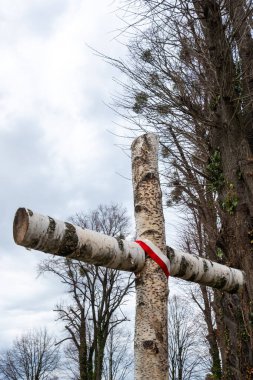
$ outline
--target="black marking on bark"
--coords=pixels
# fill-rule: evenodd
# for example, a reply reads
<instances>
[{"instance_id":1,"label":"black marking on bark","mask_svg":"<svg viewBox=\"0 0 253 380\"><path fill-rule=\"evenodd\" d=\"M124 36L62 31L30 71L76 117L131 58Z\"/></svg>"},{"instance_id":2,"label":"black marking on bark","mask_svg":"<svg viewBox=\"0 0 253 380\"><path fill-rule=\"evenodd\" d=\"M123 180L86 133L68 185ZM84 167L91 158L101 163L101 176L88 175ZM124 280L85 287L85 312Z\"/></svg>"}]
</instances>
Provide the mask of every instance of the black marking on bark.
<instances>
[{"instance_id":1,"label":"black marking on bark","mask_svg":"<svg viewBox=\"0 0 253 380\"><path fill-rule=\"evenodd\" d=\"M206 261L206 260L203 259L203 266L204 272L205 274L208 270L208 265Z\"/></svg>"},{"instance_id":2,"label":"black marking on bark","mask_svg":"<svg viewBox=\"0 0 253 380\"><path fill-rule=\"evenodd\" d=\"M86 243L81 246L79 250L79 255L78 253L79 258L92 263L97 266L104 266L106 267L111 262L112 258L103 254L103 251L101 251L101 254L96 254L95 258L94 256L92 259L92 252L93 254L92 245L88 243Z\"/></svg>"},{"instance_id":3,"label":"black marking on bark","mask_svg":"<svg viewBox=\"0 0 253 380\"><path fill-rule=\"evenodd\" d=\"M193 273L189 279L186 280L190 281L194 281L196 279L197 275L196 273Z\"/></svg>"},{"instance_id":4,"label":"black marking on bark","mask_svg":"<svg viewBox=\"0 0 253 380\"><path fill-rule=\"evenodd\" d=\"M55 236L56 223L54 219L48 216L49 222L49 223L46 234L47 240L45 247L44 252L46 252L50 251L50 253L54 254L58 254L60 238ZM42 239L42 244L45 244L43 241Z\"/></svg>"},{"instance_id":5,"label":"black marking on bark","mask_svg":"<svg viewBox=\"0 0 253 380\"><path fill-rule=\"evenodd\" d=\"M92 256L92 249L91 245L87 243L88 244L83 244L80 249L80 256L81 258L90 259Z\"/></svg>"},{"instance_id":6,"label":"black marking on bark","mask_svg":"<svg viewBox=\"0 0 253 380\"><path fill-rule=\"evenodd\" d=\"M101 254L100 257L96 257L95 264L95 265L99 266L103 266L107 267L110 262L112 261L112 257L108 256L110 255L105 255Z\"/></svg>"},{"instance_id":7,"label":"black marking on bark","mask_svg":"<svg viewBox=\"0 0 253 380\"><path fill-rule=\"evenodd\" d=\"M131 263L130 271L133 272L137 272L138 268L138 264L131 255L130 251L127 256L127 260L130 264ZM121 264L121 262L119 265L120 268Z\"/></svg>"},{"instance_id":8,"label":"black marking on bark","mask_svg":"<svg viewBox=\"0 0 253 380\"><path fill-rule=\"evenodd\" d=\"M148 133L147 133L143 135L143 140L147 145L148 147L152 148L152 144L150 144L148 137Z\"/></svg>"},{"instance_id":9,"label":"black marking on bark","mask_svg":"<svg viewBox=\"0 0 253 380\"><path fill-rule=\"evenodd\" d=\"M158 178L156 174L157 173L152 172L148 172L142 177L141 181L147 181L151 179L156 179Z\"/></svg>"},{"instance_id":10,"label":"black marking on bark","mask_svg":"<svg viewBox=\"0 0 253 380\"><path fill-rule=\"evenodd\" d=\"M120 237L116 237L116 239L118 243L118 245L121 251L123 252L124 250L124 245L123 241Z\"/></svg>"},{"instance_id":11,"label":"black marking on bark","mask_svg":"<svg viewBox=\"0 0 253 380\"><path fill-rule=\"evenodd\" d=\"M156 338L160 341L158 342L163 342L164 341L163 336L163 334L159 333L161 332L156 331Z\"/></svg>"},{"instance_id":12,"label":"black marking on bark","mask_svg":"<svg viewBox=\"0 0 253 380\"><path fill-rule=\"evenodd\" d=\"M152 151L150 150L154 149L154 145L152 140L154 139L150 138L153 135L149 133L147 133L142 136L139 137L143 137L143 144L144 148L146 143L147 149L148 151Z\"/></svg>"},{"instance_id":13,"label":"black marking on bark","mask_svg":"<svg viewBox=\"0 0 253 380\"><path fill-rule=\"evenodd\" d=\"M159 351L159 350L156 343L155 342L151 340L146 340L148 341L144 341L143 344L143 348L147 350L150 350L156 353L160 352Z\"/></svg>"},{"instance_id":14,"label":"black marking on bark","mask_svg":"<svg viewBox=\"0 0 253 380\"><path fill-rule=\"evenodd\" d=\"M179 271L177 274L177 276L182 277L186 274L187 266L188 268L188 263L184 256L183 255L181 261Z\"/></svg>"},{"instance_id":15,"label":"black marking on bark","mask_svg":"<svg viewBox=\"0 0 253 380\"><path fill-rule=\"evenodd\" d=\"M137 213L141 212L142 208L141 205L136 205L135 208L135 213Z\"/></svg>"},{"instance_id":16,"label":"black marking on bark","mask_svg":"<svg viewBox=\"0 0 253 380\"><path fill-rule=\"evenodd\" d=\"M217 280L217 281L214 285L215 288L220 289L225 288L223 287L227 284L227 280L223 275L221 278Z\"/></svg>"},{"instance_id":17,"label":"black marking on bark","mask_svg":"<svg viewBox=\"0 0 253 380\"><path fill-rule=\"evenodd\" d=\"M135 283L136 287L139 286L143 285L144 283L143 279L139 276L138 275L137 273L135 280Z\"/></svg>"},{"instance_id":18,"label":"black marking on bark","mask_svg":"<svg viewBox=\"0 0 253 380\"><path fill-rule=\"evenodd\" d=\"M138 213L142 211L143 210L147 212L149 211L148 208L143 205L137 204L135 207L135 213Z\"/></svg>"},{"instance_id":19,"label":"black marking on bark","mask_svg":"<svg viewBox=\"0 0 253 380\"><path fill-rule=\"evenodd\" d=\"M50 217L48 217L49 221L49 225L47 229L47 233L49 237L49 239L53 236L55 231L56 223L54 219Z\"/></svg>"},{"instance_id":20,"label":"black marking on bark","mask_svg":"<svg viewBox=\"0 0 253 380\"><path fill-rule=\"evenodd\" d=\"M77 236L75 227L71 224L67 222L65 222L66 229L65 232L62 242L59 249L59 255L60 255L64 257L68 256L74 252L76 251L78 244L78 238Z\"/></svg>"},{"instance_id":21,"label":"black marking on bark","mask_svg":"<svg viewBox=\"0 0 253 380\"><path fill-rule=\"evenodd\" d=\"M39 244L39 238L34 238L30 240L29 243L28 245L27 243L27 247L33 249L38 249L39 247L38 248Z\"/></svg>"},{"instance_id":22,"label":"black marking on bark","mask_svg":"<svg viewBox=\"0 0 253 380\"><path fill-rule=\"evenodd\" d=\"M167 251L167 256L172 262L175 258L175 253L174 249L168 246L166 247Z\"/></svg>"},{"instance_id":23,"label":"black marking on bark","mask_svg":"<svg viewBox=\"0 0 253 380\"><path fill-rule=\"evenodd\" d=\"M28 209L27 210L27 211L30 217L34 216L33 215L33 214L32 210Z\"/></svg>"},{"instance_id":24,"label":"black marking on bark","mask_svg":"<svg viewBox=\"0 0 253 380\"><path fill-rule=\"evenodd\" d=\"M151 236L158 235L159 237L160 234L157 230L153 229L149 229L145 230L145 235L153 235Z\"/></svg>"}]
</instances>

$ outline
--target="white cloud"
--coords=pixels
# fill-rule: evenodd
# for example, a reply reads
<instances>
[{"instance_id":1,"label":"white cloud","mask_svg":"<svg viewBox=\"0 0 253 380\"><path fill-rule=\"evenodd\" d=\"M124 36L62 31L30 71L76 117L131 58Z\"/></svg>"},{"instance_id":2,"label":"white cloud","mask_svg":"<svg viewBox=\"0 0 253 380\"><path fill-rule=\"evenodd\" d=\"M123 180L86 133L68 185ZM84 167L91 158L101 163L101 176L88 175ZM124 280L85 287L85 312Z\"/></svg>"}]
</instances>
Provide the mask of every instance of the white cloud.
<instances>
[{"instance_id":1,"label":"white cloud","mask_svg":"<svg viewBox=\"0 0 253 380\"><path fill-rule=\"evenodd\" d=\"M16 334L21 334L25 329L46 325L55 330L54 314L52 308L62 294L62 288L58 282L50 278L36 279L36 265L45 256L41 253L28 251L14 245L12 237L12 221L16 209L22 205L40 212L64 219L78 211L93 208L99 203L116 201L129 205L131 198L131 183L116 175L116 170L123 173L130 170L130 161L114 146L115 138L105 131L111 127L112 112L102 103L107 101L114 85L111 78L113 70L91 52L87 44L110 53L116 50L110 34L117 22L116 17L111 12L110 1L85 2L78 0L28 0L24 2L3 0L0 4L0 145L1 156L0 175L1 180L0 193L0 253L0 308L0 325L1 347L8 345ZM117 46L117 54L124 48Z\"/></svg>"},{"instance_id":2,"label":"white cloud","mask_svg":"<svg viewBox=\"0 0 253 380\"><path fill-rule=\"evenodd\" d=\"M15 246L12 236L12 221L17 208L23 206L59 218L65 219L76 212L93 208L100 203L118 202L129 208L132 214L132 182L115 173L131 178L130 161L115 145L119 140L106 131L115 129L112 121L116 116L103 103L109 101L115 85L112 79L113 69L94 54L87 44L110 55L120 56L124 54L124 47L112 40L112 31L117 29L118 21L110 6L111 0L100 0L95 2L79 0L1 0L0 5L0 150L1 154L0 175L0 308L0 347L6 347L15 336L30 328L47 325L52 331L56 330L52 308L62 295L63 290L59 282L48 277L36 279L36 266L45 255L37 252L29 252L22 248Z\"/></svg>"},{"instance_id":3,"label":"white cloud","mask_svg":"<svg viewBox=\"0 0 253 380\"><path fill-rule=\"evenodd\" d=\"M55 320L56 316L53 310L56 300L64 290L57 281L52 279L38 278L35 270L38 259L29 252L24 250L17 255L6 255L0 259L1 273L0 302L0 308L5 314L0 316L1 342L1 346L4 347L9 344L17 335L21 335L26 330L32 328L46 326L53 332L56 326Z\"/></svg>"}]
</instances>

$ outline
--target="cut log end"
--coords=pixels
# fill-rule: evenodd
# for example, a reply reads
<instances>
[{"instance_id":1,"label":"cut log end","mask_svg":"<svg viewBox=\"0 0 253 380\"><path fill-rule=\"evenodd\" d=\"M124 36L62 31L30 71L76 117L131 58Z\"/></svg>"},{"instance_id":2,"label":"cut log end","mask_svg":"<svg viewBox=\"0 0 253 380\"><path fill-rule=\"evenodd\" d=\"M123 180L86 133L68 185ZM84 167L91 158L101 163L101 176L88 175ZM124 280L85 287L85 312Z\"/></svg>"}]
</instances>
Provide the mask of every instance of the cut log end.
<instances>
[{"instance_id":1,"label":"cut log end","mask_svg":"<svg viewBox=\"0 0 253 380\"><path fill-rule=\"evenodd\" d=\"M14 240L18 245L22 245L23 242L28 229L29 223L29 212L31 211L25 208L19 208L16 213L15 216L13 226L13 234Z\"/></svg>"}]
</instances>

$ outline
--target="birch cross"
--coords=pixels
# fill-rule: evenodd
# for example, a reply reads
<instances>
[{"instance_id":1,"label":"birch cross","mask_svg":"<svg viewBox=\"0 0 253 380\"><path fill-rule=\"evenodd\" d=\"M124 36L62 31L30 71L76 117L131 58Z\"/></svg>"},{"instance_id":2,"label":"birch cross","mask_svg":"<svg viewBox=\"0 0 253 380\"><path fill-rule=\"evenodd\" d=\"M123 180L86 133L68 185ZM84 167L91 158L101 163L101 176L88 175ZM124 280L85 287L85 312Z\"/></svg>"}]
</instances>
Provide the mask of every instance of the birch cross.
<instances>
[{"instance_id":1,"label":"birch cross","mask_svg":"<svg viewBox=\"0 0 253 380\"><path fill-rule=\"evenodd\" d=\"M167 322L168 280L161 268L151 259L137 243L111 237L45 216L21 207L16 213L14 221L14 239L16 243L27 248L38 250L71 259L75 259L89 263L116 269L129 271L136 273L136 309L135 332L135 380L168 380L168 339ZM166 246L164 220L162 205L162 198L158 170L158 138L153 134L146 134L135 139L132 145L132 164L136 229L139 240L148 239L162 252L170 258L170 275L230 292L237 292L242 289L245 281L243 272L208 260L194 255L176 251Z\"/></svg>"}]
</instances>

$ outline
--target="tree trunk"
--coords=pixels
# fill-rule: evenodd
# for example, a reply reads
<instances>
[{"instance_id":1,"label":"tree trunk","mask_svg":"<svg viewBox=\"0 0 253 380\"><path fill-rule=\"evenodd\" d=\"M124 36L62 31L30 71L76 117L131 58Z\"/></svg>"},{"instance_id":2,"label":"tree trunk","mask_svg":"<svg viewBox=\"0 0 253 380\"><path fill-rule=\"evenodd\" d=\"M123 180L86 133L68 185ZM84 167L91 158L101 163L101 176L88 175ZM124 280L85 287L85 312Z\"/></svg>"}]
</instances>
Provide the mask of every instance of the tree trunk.
<instances>
[{"instance_id":1,"label":"tree trunk","mask_svg":"<svg viewBox=\"0 0 253 380\"><path fill-rule=\"evenodd\" d=\"M136 276L136 310L135 333L135 380L146 380L151 378L154 380L168 380L168 343L167 318L168 281L162 270L154 261L147 257L145 266ZM164 224L164 219L162 205L162 195L160 187L158 171L158 141L154 134L145 134L134 141L132 145L132 161L135 215L137 235L139 239L145 238L157 245L159 249L166 254L166 250Z\"/></svg>"},{"instance_id":2,"label":"tree trunk","mask_svg":"<svg viewBox=\"0 0 253 380\"><path fill-rule=\"evenodd\" d=\"M231 160L231 151L234 151L234 156L238 159L239 150L238 149L238 139L236 135L231 133L232 138L228 141L225 133L222 139L223 143L223 171L228 185L225 185L220 196L220 200L223 210L221 219L222 225L222 232L221 237L223 244L223 249L224 259L227 264L243 269L246 274L246 284L240 298L238 295L229 296L228 294L216 294L216 302L221 308L218 318L223 326L222 332L219 337L223 342L220 344L225 348L222 350L223 366L223 378L238 380L251 379L253 375L253 337L252 333L253 297L253 288L252 273L253 269L252 252L250 233L252 229L252 222L253 214L250 213L251 205L247 204L248 197L242 173L242 178L238 179L238 172L240 168L235 160ZM234 197L236 207L232 209L228 207Z\"/></svg>"},{"instance_id":3,"label":"tree trunk","mask_svg":"<svg viewBox=\"0 0 253 380\"><path fill-rule=\"evenodd\" d=\"M109 379L107 380L113 380L113 332L114 334L113 329L110 334L110 338L109 345L110 349L109 350L109 357L108 361L109 361L108 365L109 369L108 368L109 375Z\"/></svg>"},{"instance_id":4,"label":"tree trunk","mask_svg":"<svg viewBox=\"0 0 253 380\"><path fill-rule=\"evenodd\" d=\"M213 376L217 380L221 379L222 375L220 356L219 348L217 342L217 336L216 331L218 331L214 329L212 318L212 311L210 303L208 297L208 295L206 287L202 286L200 287L203 298L204 304L204 312L203 312L208 331L208 335L207 338L210 348L210 353L212 361L211 371Z\"/></svg>"},{"instance_id":5,"label":"tree trunk","mask_svg":"<svg viewBox=\"0 0 253 380\"><path fill-rule=\"evenodd\" d=\"M91 380L88 373L87 353L87 346L86 327L86 322L84 314L84 309L82 309L81 314L80 331L80 335L79 354L79 366L80 380Z\"/></svg>"},{"instance_id":6,"label":"tree trunk","mask_svg":"<svg viewBox=\"0 0 253 380\"><path fill-rule=\"evenodd\" d=\"M224 184L219 196L221 225L222 223L221 239L225 263L244 270L246 274L246 284L241 296L215 293L217 322L220 328L223 327L218 337L221 349L223 369L223 378L229 380L244 380L253 378L253 337L252 333L253 311L253 284L252 275L253 267L251 237L251 232L253 228L253 209L252 205L253 197L253 159L247 136L247 114L252 121L252 114L246 106L241 113L241 105L238 100L238 95L235 90L236 67L232 57L232 49L226 34L222 19L222 12L218 2L210 0L194 1L196 11L201 22L209 50L210 59L216 76L218 92L220 96L219 104L217 108L217 127L212 129L211 144L212 149L221 151L221 161L224 178ZM246 83L251 81L252 71L247 70L247 81L241 78L242 88L245 88L243 95L249 95L252 91ZM245 58L245 52L251 44L251 37L247 35L247 42L242 40L239 52L241 59ZM234 0L230 10L234 17L238 17L238 1ZM241 64L251 70L244 60ZM238 21L231 23L238 28ZM248 58L251 60L252 50Z\"/></svg>"}]
</instances>

